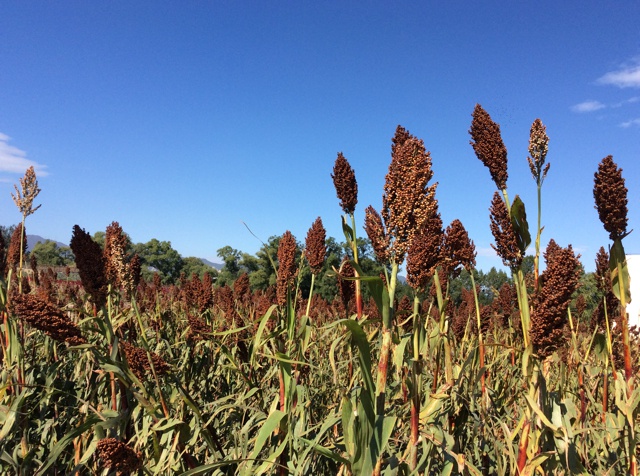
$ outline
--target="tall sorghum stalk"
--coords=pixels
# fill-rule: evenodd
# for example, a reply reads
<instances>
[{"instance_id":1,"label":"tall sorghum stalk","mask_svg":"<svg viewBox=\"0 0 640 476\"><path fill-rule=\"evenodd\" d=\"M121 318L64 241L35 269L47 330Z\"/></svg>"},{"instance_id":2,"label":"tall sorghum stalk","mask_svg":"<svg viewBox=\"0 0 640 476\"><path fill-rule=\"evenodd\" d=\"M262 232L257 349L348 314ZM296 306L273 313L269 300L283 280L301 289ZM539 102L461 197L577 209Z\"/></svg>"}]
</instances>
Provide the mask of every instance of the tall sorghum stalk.
<instances>
[{"instance_id":1,"label":"tall sorghum stalk","mask_svg":"<svg viewBox=\"0 0 640 476\"><path fill-rule=\"evenodd\" d=\"M622 241L628 234L627 229L627 191L621 170L613 160L612 156L606 156L600 163L597 171L594 175L594 193L595 204L599 217L613 244L610 250L609 268L611 273L612 291L620 302L620 323L623 342L624 368L627 398L631 398L634 389L633 370L631 359L628 318L626 310L627 304L630 300L630 282L625 253ZM628 414L626 420L626 437L628 445L629 463L629 474L636 476L638 472L636 456L636 447L635 434L632 415Z\"/></svg>"},{"instance_id":2,"label":"tall sorghum stalk","mask_svg":"<svg viewBox=\"0 0 640 476\"><path fill-rule=\"evenodd\" d=\"M295 304L292 298L292 288L295 282L298 271L296 264L297 243L290 231L286 231L280 240L277 253L278 262L277 279L277 302L281 309L281 332L277 343L279 354L287 356L292 349L285 348L292 344L295 333ZM295 382L290 377L290 363L279 360L279 399L280 411L286 414L290 412L294 403ZM289 450L285 449L279 457L279 471L281 475L286 474L289 458ZM280 443L284 442L290 429L287 418L283 418L280 423L279 432Z\"/></svg>"},{"instance_id":3,"label":"tall sorghum stalk","mask_svg":"<svg viewBox=\"0 0 640 476\"><path fill-rule=\"evenodd\" d=\"M431 216L423 224L420 231L415 235L407 254L407 282L414 291L414 297L411 350L412 350L410 375L411 381L410 396L411 400L410 441L410 452L409 467L414 472L417 467L420 403L422 396L422 370L424 365L421 351L426 338L426 329L420 311L420 294L425 293L442 258L443 236L442 221L435 202L431 212Z\"/></svg>"},{"instance_id":4,"label":"tall sorghum stalk","mask_svg":"<svg viewBox=\"0 0 640 476\"><path fill-rule=\"evenodd\" d=\"M22 230L24 230L26 217L32 214L39 209L41 205L37 205L34 209L33 202L41 190L38 186L38 183L33 165L27 169L24 177L20 179L21 190L14 184L16 195L11 194L12 197L22 216ZM17 279L18 277L20 292L22 288L22 271L23 259L26 245L25 241L26 237L23 232L21 239L20 250L20 258Z\"/></svg>"},{"instance_id":5,"label":"tall sorghum stalk","mask_svg":"<svg viewBox=\"0 0 640 476\"><path fill-rule=\"evenodd\" d=\"M529 151L528 163L534 180L536 181L537 189L537 202L538 206L537 229L537 233L535 243L534 268L534 290L538 290L539 263L540 251L540 241L542 229L541 224L541 204L542 206L541 193L542 185L550 167L550 163L545 164L549 139L546 133L546 129L540 119L536 119L533 123L530 130Z\"/></svg>"},{"instance_id":6,"label":"tall sorghum stalk","mask_svg":"<svg viewBox=\"0 0 640 476\"><path fill-rule=\"evenodd\" d=\"M353 259L357 266L359 262L354 212L357 204L358 187L354 172L344 155L340 152L337 157L331 176L333 180L337 195L340 200L340 205L344 213L349 217L350 226L343 215L342 219L342 225L345 237L353 255ZM356 304L356 312L359 320L362 316L362 301L361 284L360 280L356 280L355 286L356 288L355 298ZM356 269L356 277L359 275Z\"/></svg>"},{"instance_id":7,"label":"tall sorghum stalk","mask_svg":"<svg viewBox=\"0 0 640 476\"><path fill-rule=\"evenodd\" d=\"M491 208L491 230L497 243L493 247L501 258L504 264L510 268L515 282L523 334L523 363L528 363L523 369L529 382L529 397L537 401L538 377L538 367L533 360L526 357L531 353L529 338L530 325L530 306L522 263L525 252L531 240L526 219L524 204L517 195L511 205L507 192L507 150L501 137L499 125L493 121L487 112L478 103L473 111L470 132L472 139L471 144L477 156L489 170L492 178L502 196L497 191L494 195ZM519 473L523 471L528 459L527 453L536 454L537 448L529 448L530 441L537 446L538 438L529 439L533 415L532 409L527 405L525 420L521 429L517 463L517 469Z\"/></svg>"},{"instance_id":8,"label":"tall sorghum stalk","mask_svg":"<svg viewBox=\"0 0 640 476\"><path fill-rule=\"evenodd\" d=\"M378 258L386 266L390 266L390 274L387 274L385 295L388 299L380 300L382 320L381 340L376 387L376 416L380 419L385 417L386 386L394 325L394 303L398 270L413 242L414 237L421 231L425 223L437 213L437 203L434 198L437 184L427 185L433 175L430 154L425 148L423 141L413 136L399 125L392 140L392 156L385 182L381 217L371 206L366 209L365 228ZM373 474L380 474L382 461L382 452L380 452Z\"/></svg>"}]
</instances>

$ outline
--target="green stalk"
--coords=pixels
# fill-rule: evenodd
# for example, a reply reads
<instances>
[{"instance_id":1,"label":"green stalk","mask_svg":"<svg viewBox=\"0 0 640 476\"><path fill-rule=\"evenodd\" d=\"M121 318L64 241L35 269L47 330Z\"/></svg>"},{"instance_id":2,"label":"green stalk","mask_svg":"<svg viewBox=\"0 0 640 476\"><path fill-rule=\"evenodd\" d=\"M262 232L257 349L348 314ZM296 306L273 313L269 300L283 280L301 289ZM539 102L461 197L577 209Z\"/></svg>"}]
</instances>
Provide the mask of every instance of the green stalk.
<instances>
[{"instance_id":1,"label":"green stalk","mask_svg":"<svg viewBox=\"0 0 640 476\"><path fill-rule=\"evenodd\" d=\"M623 264L622 260L617 260L617 270L619 283L620 295L621 320L623 339L624 364L627 398L632 399L634 385L633 380L633 371L631 361L628 320L626 310L626 286L624 281ZM627 420L628 430L626 434L629 447L630 462L629 463L629 474L633 476L637 476L636 444L634 428Z\"/></svg>"},{"instance_id":2,"label":"green stalk","mask_svg":"<svg viewBox=\"0 0 640 476\"><path fill-rule=\"evenodd\" d=\"M411 375L412 386L411 403L411 414L410 427L411 431L410 440L410 454L409 467L412 472L416 470L417 466L417 449L419 433L419 421L421 388L421 370L422 366L420 350L421 344L422 324L419 311L420 300L416 292L414 297L413 316L413 344L412 349L413 353Z\"/></svg>"},{"instance_id":3,"label":"green stalk","mask_svg":"<svg viewBox=\"0 0 640 476\"><path fill-rule=\"evenodd\" d=\"M306 312L306 316L308 317L309 315L311 302L313 295L315 280L316 276L313 272L312 275L311 281L310 290L307 303ZM357 279L356 284L357 287L359 282L359 281Z\"/></svg>"},{"instance_id":4,"label":"green stalk","mask_svg":"<svg viewBox=\"0 0 640 476\"><path fill-rule=\"evenodd\" d=\"M471 279L471 283L473 291L477 323L478 332L479 354L479 365L480 370L481 372L485 365L485 351L482 332L481 329L481 319L478 299L474 276L473 275L473 269L470 269L469 272ZM483 371L481 378L481 394L483 398L483 403L486 392L485 381L485 374Z\"/></svg>"},{"instance_id":5,"label":"green stalk","mask_svg":"<svg viewBox=\"0 0 640 476\"><path fill-rule=\"evenodd\" d=\"M537 233L535 243L534 270L534 290L537 291L538 289L539 267L540 249L540 242L542 229L541 226L541 191L542 183L540 179L540 175L538 175L537 184L537 199L538 205L537 228Z\"/></svg>"},{"instance_id":6,"label":"green stalk","mask_svg":"<svg viewBox=\"0 0 640 476\"><path fill-rule=\"evenodd\" d=\"M362 307L361 280L356 279L355 284L355 294L356 306L357 318L361 319L363 310ZM353 257L355 263L359 265L357 243L356 228L354 215L352 212L350 215L353 240L351 244L352 245ZM356 278L358 277L358 273L356 269L355 274Z\"/></svg>"},{"instance_id":7,"label":"green stalk","mask_svg":"<svg viewBox=\"0 0 640 476\"><path fill-rule=\"evenodd\" d=\"M440 318L439 322L440 332L440 339L442 339L442 348L444 352L445 375L446 383L451 385L453 382L453 374L450 344L448 337L448 322L446 314L446 301L448 297L448 290L443 297L438 271L436 270L433 277L436 290L436 295ZM434 392L437 387L437 375L434 375ZM440 346L438 346L438 353L440 350ZM438 360L438 367L439 365L439 358Z\"/></svg>"},{"instance_id":8,"label":"green stalk","mask_svg":"<svg viewBox=\"0 0 640 476\"><path fill-rule=\"evenodd\" d=\"M376 417L380 420L384 419L385 413L386 387L392 339L392 329L394 309L394 299L397 282L398 264L394 261L392 264L391 278L388 284L389 303L387 309L382 309L382 324L380 358L378 365L378 369L376 385ZM383 449L381 447L373 474L375 476L379 476L381 472L382 458Z\"/></svg>"}]
</instances>

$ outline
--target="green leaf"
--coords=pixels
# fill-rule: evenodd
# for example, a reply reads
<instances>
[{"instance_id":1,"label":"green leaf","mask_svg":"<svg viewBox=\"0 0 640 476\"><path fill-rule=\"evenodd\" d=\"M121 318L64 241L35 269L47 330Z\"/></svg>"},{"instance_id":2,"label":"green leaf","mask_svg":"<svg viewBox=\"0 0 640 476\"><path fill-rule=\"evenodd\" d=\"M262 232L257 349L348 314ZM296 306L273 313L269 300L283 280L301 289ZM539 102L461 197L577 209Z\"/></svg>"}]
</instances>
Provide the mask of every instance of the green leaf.
<instances>
[{"instance_id":1,"label":"green leaf","mask_svg":"<svg viewBox=\"0 0 640 476\"><path fill-rule=\"evenodd\" d=\"M529 226L526 218L525 205L517 194L510 209L510 217L512 226L516 235L517 243L520 250L523 255L531 242L531 236L529 232Z\"/></svg>"},{"instance_id":2,"label":"green leaf","mask_svg":"<svg viewBox=\"0 0 640 476\"><path fill-rule=\"evenodd\" d=\"M610 256L609 265L611 274L612 284L614 294L619 300L625 304L627 304L631 301L630 288L630 279L627 265L625 252L622 243L621 239L615 239L613 245L610 250ZM623 302L621 288L624 292L624 300Z\"/></svg>"},{"instance_id":3,"label":"green leaf","mask_svg":"<svg viewBox=\"0 0 640 476\"><path fill-rule=\"evenodd\" d=\"M342 223L342 227L347 243L350 244L355 241L354 240L354 236L353 229L348 225L344 216L341 217Z\"/></svg>"}]
</instances>

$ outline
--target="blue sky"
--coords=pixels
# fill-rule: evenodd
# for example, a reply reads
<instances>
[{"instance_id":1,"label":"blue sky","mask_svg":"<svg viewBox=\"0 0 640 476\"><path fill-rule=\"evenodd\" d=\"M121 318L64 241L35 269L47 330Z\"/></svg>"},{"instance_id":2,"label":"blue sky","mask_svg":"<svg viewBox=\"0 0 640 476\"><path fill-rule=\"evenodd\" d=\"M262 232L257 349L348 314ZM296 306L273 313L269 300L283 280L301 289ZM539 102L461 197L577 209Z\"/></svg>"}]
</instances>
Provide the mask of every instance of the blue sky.
<instances>
[{"instance_id":1,"label":"blue sky","mask_svg":"<svg viewBox=\"0 0 640 476\"><path fill-rule=\"evenodd\" d=\"M598 248L609 243L593 205L593 175L601 159L610 153L622 169L629 192L629 229L637 229L625 241L626 253L640 253L640 3L636 1L604 2L414 2L74 1L6 1L0 4L0 204L0 224L15 224L21 218L9 195L28 166L35 165L42 191L37 201L43 207L28 219L26 231L68 243L75 223L93 234L117 220L135 242L168 241L184 256L197 256L217 261L216 250L226 245L253 254L262 246L243 223L264 241L289 229L302 242L313 221L320 215L330 235L342 240L339 205L330 175L337 153L342 151L355 170L360 192L356 215L360 235L367 205L380 209L384 180L390 160L391 139L398 123L423 140L432 157L440 209L445 225L459 217L477 246L479 268L502 265L490 248L489 207L494 188L488 172L472 152L468 132L475 103L480 103L500 125L509 154L509 194L523 197L530 222L536 222L536 190L526 162L529 128L537 117L548 127L551 169L543 188L543 246L552 237L562 246L573 245L590 271Z\"/></svg>"}]
</instances>

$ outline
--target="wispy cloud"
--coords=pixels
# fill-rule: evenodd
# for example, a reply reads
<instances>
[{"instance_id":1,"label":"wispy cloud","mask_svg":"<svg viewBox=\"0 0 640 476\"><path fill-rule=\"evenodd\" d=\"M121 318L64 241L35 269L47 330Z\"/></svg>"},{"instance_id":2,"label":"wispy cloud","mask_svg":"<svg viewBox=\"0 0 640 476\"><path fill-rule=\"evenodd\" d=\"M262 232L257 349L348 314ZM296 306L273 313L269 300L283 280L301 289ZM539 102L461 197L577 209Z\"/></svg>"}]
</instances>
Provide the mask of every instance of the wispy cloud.
<instances>
[{"instance_id":1,"label":"wispy cloud","mask_svg":"<svg viewBox=\"0 0 640 476\"><path fill-rule=\"evenodd\" d=\"M588 100L583 102L582 102L571 107L571 110L578 113L587 113L596 111L602 109L606 107L603 103L595 100Z\"/></svg>"},{"instance_id":2,"label":"wispy cloud","mask_svg":"<svg viewBox=\"0 0 640 476\"><path fill-rule=\"evenodd\" d=\"M477 247L476 250L478 256L487 257L496 257L497 255L496 251L491 247Z\"/></svg>"},{"instance_id":3,"label":"wispy cloud","mask_svg":"<svg viewBox=\"0 0 640 476\"><path fill-rule=\"evenodd\" d=\"M635 58L633 61L627 64L623 64L619 69L608 72L597 80L598 83L608 85L613 85L622 88L626 88L630 87L635 88L640 88L640 58Z\"/></svg>"},{"instance_id":4,"label":"wispy cloud","mask_svg":"<svg viewBox=\"0 0 640 476\"><path fill-rule=\"evenodd\" d=\"M640 101L640 96L635 96L630 98L616 103L611 105L610 107L614 108L618 108L624 106L628 104L632 104L637 102Z\"/></svg>"},{"instance_id":5,"label":"wispy cloud","mask_svg":"<svg viewBox=\"0 0 640 476\"><path fill-rule=\"evenodd\" d=\"M26 157L26 152L14 146L9 145L10 137L0 132L0 172L22 174L31 166L35 166L34 167L39 176L47 176L46 166L37 163L31 160Z\"/></svg>"},{"instance_id":6,"label":"wispy cloud","mask_svg":"<svg viewBox=\"0 0 640 476\"><path fill-rule=\"evenodd\" d=\"M623 122L620 124L618 125L623 128L628 128L634 126L639 126L640 128L640 118L636 118L628 121Z\"/></svg>"}]
</instances>

